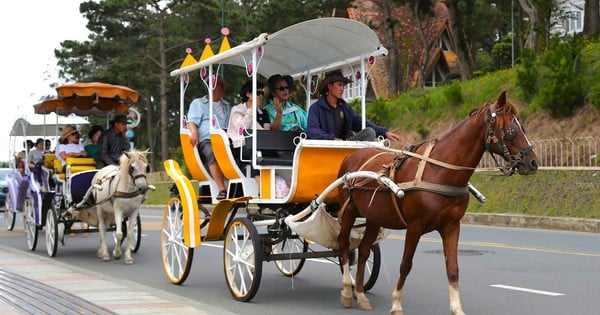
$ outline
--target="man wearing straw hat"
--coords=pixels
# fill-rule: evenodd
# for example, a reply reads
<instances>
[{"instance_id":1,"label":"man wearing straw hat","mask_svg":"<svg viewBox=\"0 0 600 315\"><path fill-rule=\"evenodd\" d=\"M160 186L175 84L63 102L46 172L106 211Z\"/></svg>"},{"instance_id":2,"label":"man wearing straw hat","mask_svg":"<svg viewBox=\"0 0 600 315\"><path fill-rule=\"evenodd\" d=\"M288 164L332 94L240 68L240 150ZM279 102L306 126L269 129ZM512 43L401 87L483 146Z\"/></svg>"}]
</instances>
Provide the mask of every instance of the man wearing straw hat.
<instances>
[{"instance_id":1,"label":"man wearing straw hat","mask_svg":"<svg viewBox=\"0 0 600 315\"><path fill-rule=\"evenodd\" d=\"M319 92L321 96L319 100L311 105L309 109L308 120L308 136L312 139L335 140L372 141L379 136L395 141L400 141L401 137L385 128L377 125L369 121L366 121L366 128L362 130L362 119L343 98L344 89L346 84L353 81L343 76L341 71L337 70L326 74L319 88Z\"/></svg>"}]
</instances>

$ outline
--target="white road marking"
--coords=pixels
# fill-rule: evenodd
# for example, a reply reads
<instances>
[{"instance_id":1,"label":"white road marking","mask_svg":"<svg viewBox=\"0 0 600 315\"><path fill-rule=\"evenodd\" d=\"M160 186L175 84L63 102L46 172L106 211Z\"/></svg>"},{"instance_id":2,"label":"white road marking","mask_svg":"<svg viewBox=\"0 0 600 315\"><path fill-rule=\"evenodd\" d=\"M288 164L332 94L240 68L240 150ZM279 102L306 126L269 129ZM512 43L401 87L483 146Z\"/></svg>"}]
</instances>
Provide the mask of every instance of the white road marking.
<instances>
[{"instance_id":1,"label":"white road marking","mask_svg":"<svg viewBox=\"0 0 600 315\"><path fill-rule=\"evenodd\" d=\"M494 284L489 286L499 288L505 289L519 291L537 294L552 296L562 296L566 294L547 291L531 289L499 284Z\"/></svg>"}]
</instances>

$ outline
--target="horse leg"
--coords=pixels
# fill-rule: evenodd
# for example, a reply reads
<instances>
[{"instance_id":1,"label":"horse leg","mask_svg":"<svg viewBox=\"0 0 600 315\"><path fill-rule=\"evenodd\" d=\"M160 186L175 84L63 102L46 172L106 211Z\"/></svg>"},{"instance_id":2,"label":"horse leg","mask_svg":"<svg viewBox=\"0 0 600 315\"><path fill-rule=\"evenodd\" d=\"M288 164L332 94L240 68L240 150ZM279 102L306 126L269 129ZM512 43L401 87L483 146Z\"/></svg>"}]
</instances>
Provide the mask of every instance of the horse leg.
<instances>
[{"instance_id":1,"label":"horse leg","mask_svg":"<svg viewBox=\"0 0 600 315\"><path fill-rule=\"evenodd\" d=\"M357 303L360 310L371 310L372 307L364 292L364 277L366 262L370 254L371 249L379 233L379 227L371 223L367 220L364 236L359 245L358 258L358 264L356 274L355 288L354 293L357 299Z\"/></svg>"},{"instance_id":2,"label":"horse leg","mask_svg":"<svg viewBox=\"0 0 600 315\"><path fill-rule=\"evenodd\" d=\"M114 213L114 218L116 226L115 230L116 240L113 252L113 256L115 260L117 260L121 258L121 253L122 255L121 248L123 239L123 235L122 226L123 216L121 212L117 209L113 209Z\"/></svg>"},{"instance_id":3,"label":"horse leg","mask_svg":"<svg viewBox=\"0 0 600 315\"><path fill-rule=\"evenodd\" d=\"M406 279L412 268L412 264L415 252L422 233L420 229L409 226L406 231L404 249L402 261L400 267L400 276L395 289L392 294L392 307L389 314L400 315L404 314L403 309L401 304L403 295L403 289Z\"/></svg>"},{"instance_id":4,"label":"horse leg","mask_svg":"<svg viewBox=\"0 0 600 315\"><path fill-rule=\"evenodd\" d=\"M446 265L446 269L449 287L450 312L454 315L464 315L460 299L458 280L459 278L459 273L457 257L457 252L460 228L460 223L458 222L450 226L439 232L442 238Z\"/></svg>"},{"instance_id":5,"label":"horse leg","mask_svg":"<svg viewBox=\"0 0 600 315\"><path fill-rule=\"evenodd\" d=\"M98 225L100 237L100 241L97 253L97 256L104 261L109 261L110 257L107 246L105 238L106 229L107 229L103 209L102 211L101 206L96 206L97 213L98 219Z\"/></svg>"},{"instance_id":6,"label":"horse leg","mask_svg":"<svg viewBox=\"0 0 600 315\"><path fill-rule=\"evenodd\" d=\"M357 216L357 211L351 203L348 204L342 215L339 219L341 225L341 229L338 238L340 260L340 264L342 267L343 272L342 279L343 287L340 293L340 301L344 307L348 308L352 306L353 291L351 286L353 285L349 267L349 240L351 229Z\"/></svg>"},{"instance_id":7,"label":"horse leg","mask_svg":"<svg viewBox=\"0 0 600 315\"><path fill-rule=\"evenodd\" d=\"M135 211L129 215L127 225L127 240L125 249L124 254L124 260L125 264L132 264L135 262L134 261L131 250L133 246L133 241L134 225L136 224L136 220L138 215L138 210Z\"/></svg>"}]
</instances>

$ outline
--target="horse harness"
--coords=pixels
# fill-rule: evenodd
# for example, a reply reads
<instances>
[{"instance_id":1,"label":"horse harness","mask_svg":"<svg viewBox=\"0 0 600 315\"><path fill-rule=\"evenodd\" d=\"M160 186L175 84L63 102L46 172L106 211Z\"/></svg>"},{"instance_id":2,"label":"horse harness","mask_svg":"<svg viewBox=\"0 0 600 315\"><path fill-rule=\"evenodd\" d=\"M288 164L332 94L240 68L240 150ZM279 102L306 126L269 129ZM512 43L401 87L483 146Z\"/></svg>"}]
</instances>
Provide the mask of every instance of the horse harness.
<instances>
[{"instance_id":1,"label":"horse harness","mask_svg":"<svg viewBox=\"0 0 600 315\"><path fill-rule=\"evenodd\" d=\"M110 192L110 188L114 182L115 188L115 192L104 199L95 203L99 205L110 200L114 197L115 198L133 198L143 194L139 189L137 189L131 192L126 192L117 190L116 188L119 184L121 179L120 176L116 176L120 173L120 167L113 170L113 171L98 179L95 185L99 185L102 186L107 180L109 185L108 188ZM146 174L142 174L134 175L129 172L129 176L131 176L134 181L141 177L146 178Z\"/></svg>"},{"instance_id":2,"label":"horse harness","mask_svg":"<svg viewBox=\"0 0 600 315\"><path fill-rule=\"evenodd\" d=\"M414 179L408 182L396 183L403 191L420 190L427 191L448 196L461 196L467 194L468 190L467 186L462 187L436 183L422 180L422 176L427 162L446 168L456 170L473 170L473 168L453 165L429 157L429 156L436 142L429 142L426 147L423 155L413 152L416 147L411 145L407 150L396 150L388 149L373 156L363 163L358 170L360 171L373 160L382 155L392 153L396 155L391 163L382 165L382 170L378 172L393 180L397 171L408 157L417 157L420 161ZM350 190L356 188L366 189L365 185L373 180L368 178L360 180L353 180L352 183L346 183L346 187ZM406 221L401 211L395 194L391 193L391 200L395 210L402 223L406 226ZM376 192L380 189L389 190L385 187L379 185L374 188L373 199ZM343 210L349 201L349 197L342 207Z\"/></svg>"}]
</instances>

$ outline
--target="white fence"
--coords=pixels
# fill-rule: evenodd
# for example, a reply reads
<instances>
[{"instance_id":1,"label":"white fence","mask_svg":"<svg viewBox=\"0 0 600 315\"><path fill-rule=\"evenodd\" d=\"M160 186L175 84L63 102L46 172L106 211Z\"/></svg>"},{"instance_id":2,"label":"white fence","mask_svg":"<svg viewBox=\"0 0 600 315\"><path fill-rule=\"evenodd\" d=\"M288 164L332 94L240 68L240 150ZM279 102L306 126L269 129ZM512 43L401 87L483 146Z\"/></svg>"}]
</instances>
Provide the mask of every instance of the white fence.
<instances>
[{"instance_id":1,"label":"white fence","mask_svg":"<svg viewBox=\"0 0 600 315\"><path fill-rule=\"evenodd\" d=\"M531 141L534 146L538 159L538 163L539 167L548 168L579 168L583 169L588 168L596 168L600 167L600 138L596 137L583 137L579 138L566 138L548 139ZM487 152L478 166L479 168L488 169L496 168L495 163ZM499 157L497 157L498 161L503 160Z\"/></svg>"}]
</instances>

